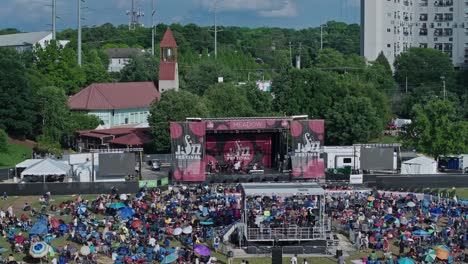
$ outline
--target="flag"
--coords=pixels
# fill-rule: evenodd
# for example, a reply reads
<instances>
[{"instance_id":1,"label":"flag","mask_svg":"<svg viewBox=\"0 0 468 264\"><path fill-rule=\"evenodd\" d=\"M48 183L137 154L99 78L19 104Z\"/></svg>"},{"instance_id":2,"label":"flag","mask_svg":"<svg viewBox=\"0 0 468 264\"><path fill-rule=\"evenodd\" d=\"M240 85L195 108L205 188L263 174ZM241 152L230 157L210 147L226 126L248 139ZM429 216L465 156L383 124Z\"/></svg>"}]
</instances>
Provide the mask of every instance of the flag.
<instances>
[{"instance_id":1,"label":"flag","mask_svg":"<svg viewBox=\"0 0 468 264\"><path fill-rule=\"evenodd\" d=\"M454 195L453 200L456 202L454 203L458 203L458 199L456 195Z\"/></svg>"}]
</instances>

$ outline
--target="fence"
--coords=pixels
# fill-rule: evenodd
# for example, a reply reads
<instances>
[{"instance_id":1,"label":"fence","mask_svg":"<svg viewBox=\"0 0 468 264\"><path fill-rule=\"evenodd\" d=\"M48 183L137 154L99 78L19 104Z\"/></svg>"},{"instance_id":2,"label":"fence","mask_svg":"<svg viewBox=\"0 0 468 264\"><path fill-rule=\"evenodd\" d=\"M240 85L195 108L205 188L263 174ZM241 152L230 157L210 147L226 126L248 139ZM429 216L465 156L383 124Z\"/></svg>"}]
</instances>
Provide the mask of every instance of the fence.
<instances>
[{"instance_id":1,"label":"fence","mask_svg":"<svg viewBox=\"0 0 468 264\"><path fill-rule=\"evenodd\" d=\"M310 227L288 227L286 228L248 228L247 233L247 241L273 241L277 239L281 241L289 241L312 240L325 239L325 232L324 228L318 227L308 228Z\"/></svg>"},{"instance_id":2,"label":"fence","mask_svg":"<svg viewBox=\"0 0 468 264\"><path fill-rule=\"evenodd\" d=\"M138 181L129 181L127 182L81 182L59 183L16 183L0 184L0 193L6 193L11 196L18 196L41 195L47 192L51 192L52 195L61 195L84 194L101 194L110 192L113 187L117 188L120 193L135 193L139 191Z\"/></svg>"}]
</instances>

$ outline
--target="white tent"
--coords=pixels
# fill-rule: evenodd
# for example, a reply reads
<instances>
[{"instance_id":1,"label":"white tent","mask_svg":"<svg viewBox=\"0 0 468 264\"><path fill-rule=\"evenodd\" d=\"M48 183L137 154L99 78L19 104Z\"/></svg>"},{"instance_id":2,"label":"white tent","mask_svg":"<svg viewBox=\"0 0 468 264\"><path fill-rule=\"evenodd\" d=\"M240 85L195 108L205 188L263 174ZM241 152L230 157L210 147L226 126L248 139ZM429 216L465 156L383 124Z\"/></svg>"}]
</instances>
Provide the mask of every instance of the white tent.
<instances>
[{"instance_id":1,"label":"white tent","mask_svg":"<svg viewBox=\"0 0 468 264\"><path fill-rule=\"evenodd\" d=\"M32 166L42 161L44 159L28 159L26 160L25 160L19 163L14 167L18 168L27 168Z\"/></svg>"},{"instance_id":2,"label":"white tent","mask_svg":"<svg viewBox=\"0 0 468 264\"><path fill-rule=\"evenodd\" d=\"M58 175L64 175L68 176L70 173L71 167L63 162L47 158L29 167L22 172L21 173L21 179L25 176L37 176Z\"/></svg>"},{"instance_id":3,"label":"white tent","mask_svg":"<svg viewBox=\"0 0 468 264\"><path fill-rule=\"evenodd\" d=\"M425 157L418 157L413 159L403 162L401 169L401 174L436 174L437 172L437 163L435 160Z\"/></svg>"}]
</instances>

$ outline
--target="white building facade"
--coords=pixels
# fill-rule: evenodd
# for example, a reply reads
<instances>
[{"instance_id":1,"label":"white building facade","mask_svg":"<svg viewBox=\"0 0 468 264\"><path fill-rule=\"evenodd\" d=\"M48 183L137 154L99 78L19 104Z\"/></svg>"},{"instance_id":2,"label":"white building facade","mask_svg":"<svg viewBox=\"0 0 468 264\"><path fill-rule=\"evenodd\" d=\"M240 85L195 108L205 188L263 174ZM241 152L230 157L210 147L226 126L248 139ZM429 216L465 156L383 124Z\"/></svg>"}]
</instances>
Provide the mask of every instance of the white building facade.
<instances>
[{"instance_id":1,"label":"white building facade","mask_svg":"<svg viewBox=\"0 0 468 264\"><path fill-rule=\"evenodd\" d=\"M411 47L433 48L443 51L451 57L455 67L463 68L468 66L468 0L361 0L361 54L369 61L375 60L382 51L392 66L397 56Z\"/></svg>"}]
</instances>

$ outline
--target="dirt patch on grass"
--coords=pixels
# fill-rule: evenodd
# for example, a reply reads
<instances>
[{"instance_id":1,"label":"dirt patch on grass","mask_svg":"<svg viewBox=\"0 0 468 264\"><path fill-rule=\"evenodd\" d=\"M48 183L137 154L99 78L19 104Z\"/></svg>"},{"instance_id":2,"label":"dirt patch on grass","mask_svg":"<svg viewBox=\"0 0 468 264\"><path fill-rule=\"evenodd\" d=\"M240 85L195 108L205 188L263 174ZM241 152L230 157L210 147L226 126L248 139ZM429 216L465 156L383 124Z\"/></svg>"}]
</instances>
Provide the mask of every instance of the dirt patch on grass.
<instances>
[{"instance_id":1,"label":"dirt patch on grass","mask_svg":"<svg viewBox=\"0 0 468 264\"><path fill-rule=\"evenodd\" d=\"M16 139L14 138L9 138L7 143L21 145L26 146L30 148L34 148L37 144L35 141L29 140L25 139L27 140Z\"/></svg>"}]
</instances>

